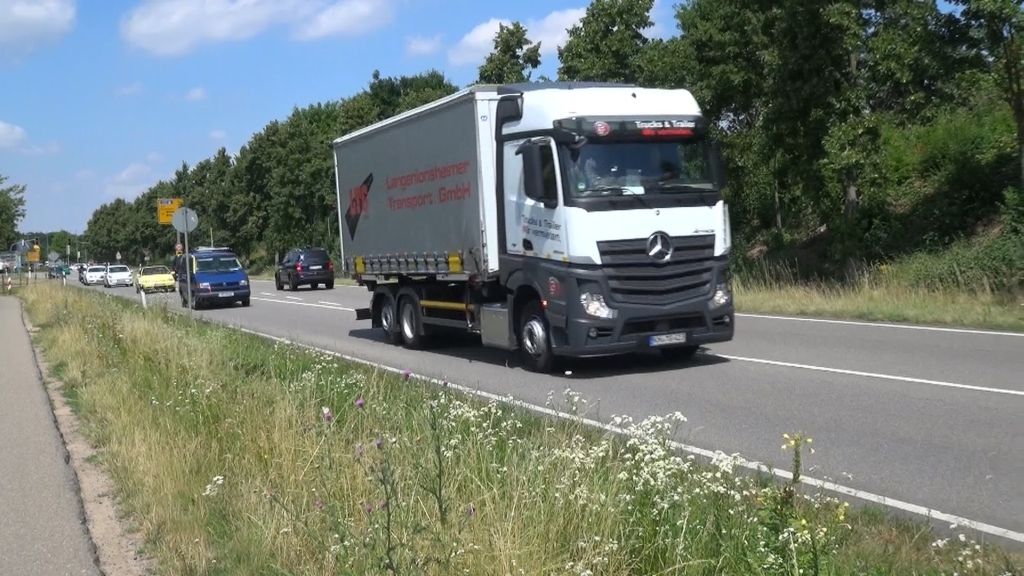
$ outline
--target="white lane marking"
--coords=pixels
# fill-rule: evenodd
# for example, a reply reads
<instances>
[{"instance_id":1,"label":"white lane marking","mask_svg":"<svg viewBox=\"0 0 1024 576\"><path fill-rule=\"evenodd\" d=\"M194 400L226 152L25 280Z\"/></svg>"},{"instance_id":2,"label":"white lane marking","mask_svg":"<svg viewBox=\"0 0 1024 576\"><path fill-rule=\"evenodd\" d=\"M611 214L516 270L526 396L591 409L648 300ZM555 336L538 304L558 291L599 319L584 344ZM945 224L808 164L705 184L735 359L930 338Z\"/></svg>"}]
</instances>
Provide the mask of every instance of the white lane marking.
<instances>
[{"instance_id":1,"label":"white lane marking","mask_svg":"<svg viewBox=\"0 0 1024 576\"><path fill-rule=\"evenodd\" d=\"M1017 396L1024 396L1024 391L979 386L902 376L858 371L810 365L780 361L721 354L711 354L715 356L732 360L756 363L777 366L810 370L855 376L915 383L944 387Z\"/></svg>"},{"instance_id":2,"label":"white lane marking","mask_svg":"<svg viewBox=\"0 0 1024 576\"><path fill-rule=\"evenodd\" d=\"M835 492L870 502L972 529L1018 542L1024 543L1024 533L1015 531L903 501L845 486L832 482L801 475L800 482L812 486ZM427 376L409 373L409 377L440 386L455 389L467 394L507 404L537 413L575 422L622 435L629 435L627 430L610 424L518 400L510 396L503 396ZM240 331L275 341L322 353L396 374L406 374L407 371L333 351L257 331L239 327ZM739 460L738 465L751 470L769 473L786 480L792 480L791 472L753 461ZM711 459L723 453L669 440L670 445L679 450Z\"/></svg>"},{"instance_id":3,"label":"white lane marking","mask_svg":"<svg viewBox=\"0 0 1024 576\"><path fill-rule=\"evenodd\" d=\"M284 297L290 300L302 301L302 298L293 296L286 296Z\"/></svg>"},{"instance_id":4,"label":"white lane marking","mask_svg":"<svg viewBox=\"0 0 1024 576\"><path fill-rule=\"evenodd\" d=\"M318 301L319 304L329 305L335 307L343 307L343 305L342 304L328 301Z\"/></svg>"},{"instance_id":5,"label":"white lane marking","mask_svg":"<svg viewBox=\"0 0 1024 576\"><path fill-rule=\"evenodd\" d=\"M886 328L929 331L969 334L1020 337L1024 337L1024 332L1012 332L954 328L949 328L904 324L839 320L798 317L752 314L737 313L736 317L747 317L752 318L806 322Z\"/></svg>"},{"instance_id":6,"label":"white lane marking","mask_svg":"<svg viewBox=\"0 0 1024 576\"><path fill-rule=\"evenodd\" d=\"M272 293L266 292L262 292L259 294L266 296L274 296L274 294Z\"/></svg>"},{"instance_id":7,"label":"white lane marking","mask_svg":"<svg viewBox=\"0 0 1024 576\"><path fill-rule=\"evenodd\" d=\"M253 300L278 303L290 305L304 306L341 311L355 312L353 308L349 308L336 305L328 306L322 304L318 304L275 299L267 298L258 298L254 297Z\"/></svg>"}]
</instances>

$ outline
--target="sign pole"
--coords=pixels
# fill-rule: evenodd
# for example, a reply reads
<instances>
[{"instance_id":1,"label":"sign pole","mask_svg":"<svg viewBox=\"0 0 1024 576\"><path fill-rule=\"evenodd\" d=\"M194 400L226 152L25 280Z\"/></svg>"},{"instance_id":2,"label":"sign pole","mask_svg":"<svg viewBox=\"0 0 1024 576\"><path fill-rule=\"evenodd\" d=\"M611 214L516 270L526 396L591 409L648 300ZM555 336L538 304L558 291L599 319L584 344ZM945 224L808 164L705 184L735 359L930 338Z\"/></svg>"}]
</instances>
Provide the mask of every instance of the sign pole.
<instances>
[{"instance_id":1,"label":"sign pole","mask_svg":"<svg viewBox=\"0 0 1024 576\"><path fill-rule=\"evenodd\" d=\"M191 264L188 245L188 229L186 226L184 233L184 250L186 273L186 286L188 309L188 314L192 317L193 309L191 283L191 273L190 275Z\"/></svg>"}]
</instances>

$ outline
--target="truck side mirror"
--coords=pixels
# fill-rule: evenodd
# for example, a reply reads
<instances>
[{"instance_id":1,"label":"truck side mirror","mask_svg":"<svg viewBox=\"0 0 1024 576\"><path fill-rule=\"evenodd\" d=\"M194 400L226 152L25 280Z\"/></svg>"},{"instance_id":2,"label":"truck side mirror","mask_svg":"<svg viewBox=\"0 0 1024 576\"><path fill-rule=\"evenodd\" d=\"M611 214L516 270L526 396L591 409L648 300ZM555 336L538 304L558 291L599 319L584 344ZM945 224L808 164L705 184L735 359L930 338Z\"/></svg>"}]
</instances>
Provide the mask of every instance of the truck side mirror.
<instances>
[{"instance_id":1,"label":"truck side mirror","mask_svg":"<svg viewBox=\"0 0 1024 576\"><path fill-rule=\"evenodd\" d=\"M718 190L723 190L726 184L725 166L720 143L713 140L710 144L710 165L712 181L714 182Z\"/></svg>"},{"instance_id":2,"label":"truck side mirror","mask_svg":"<svg viewBox=\"0 0 1024 576\"><path fill-rule=\"evenodd\" d=\"M545 167L544 152L548 150L550 158L550 149L546 140L540 142L534 141L528 141L519 146L516 153L522 155L523 161L525 192L528 197L542 203L548 208L552 209L557 207L557 188L547 186L545 176L545 169L554 170L554 163L549 161Z\"/></svg>"}]
</instances>

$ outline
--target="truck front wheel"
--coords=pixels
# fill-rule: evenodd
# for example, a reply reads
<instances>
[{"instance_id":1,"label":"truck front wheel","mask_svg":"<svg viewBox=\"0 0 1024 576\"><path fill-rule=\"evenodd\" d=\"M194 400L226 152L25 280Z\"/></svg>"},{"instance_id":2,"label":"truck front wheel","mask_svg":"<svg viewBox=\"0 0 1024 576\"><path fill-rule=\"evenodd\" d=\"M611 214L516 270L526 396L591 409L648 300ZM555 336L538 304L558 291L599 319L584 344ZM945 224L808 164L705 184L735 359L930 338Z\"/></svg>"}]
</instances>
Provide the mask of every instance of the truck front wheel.
<instances>
[{"instance_id":1,"label":"truck front wheel","mask_svg":"<svg viewBox=\"0 0 1024 576\"><path fill-rule=\"evenodd\" d=\"M520 313L519 340L521 355L524 366L531 371L545 373L550 372L554 364L554 355L552 351L549 326L542 308L539 302L534 300L527 303Z\"/></svg>"}]
</instances>

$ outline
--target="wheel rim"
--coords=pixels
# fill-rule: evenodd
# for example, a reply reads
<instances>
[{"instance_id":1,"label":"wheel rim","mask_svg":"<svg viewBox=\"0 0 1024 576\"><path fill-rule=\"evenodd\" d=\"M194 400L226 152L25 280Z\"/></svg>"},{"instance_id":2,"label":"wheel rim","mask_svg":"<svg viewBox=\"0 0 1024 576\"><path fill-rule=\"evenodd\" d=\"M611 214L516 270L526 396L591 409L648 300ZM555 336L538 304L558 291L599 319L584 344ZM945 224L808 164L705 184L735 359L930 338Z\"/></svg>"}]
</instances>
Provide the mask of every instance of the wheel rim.
<instances>
[{"instance_id":1,"label":"wheel rim","mask_svg":"<svg viewBox=\"0 0 1024 576\"><path fill-rule=\"evenodd\" d=\"M390 300L386 300L382 306L381 313L381 320L383 329L387 333L391 333L394 328L394 305Z\"/></svg>"},{"instance_id":2,"label":"wheel rim","mask_svg":"<svg viewBox=\"0 0 1024 576\"><path fill-rule=\"evenodd\" d=\"M547 339L546 330L543 321L539 318L534 317L524 324L522 334L523 346L527 353L534 357L538 357L542 355L546 349L546 343Z\"/></svg>"},{"instance_id":3,"label":"wheel rim","mask_svg":"<svg viewBox=\"0 0 1024 576\"><path fill-rule=\"evenodd\" d=\"M407 341L410 341L414 339L416 334L415 326L414 311L412 305L405 303L402 307L402 332Z\"/></svg>"}]
</instances>

